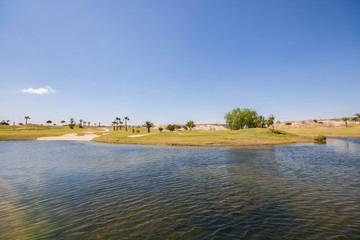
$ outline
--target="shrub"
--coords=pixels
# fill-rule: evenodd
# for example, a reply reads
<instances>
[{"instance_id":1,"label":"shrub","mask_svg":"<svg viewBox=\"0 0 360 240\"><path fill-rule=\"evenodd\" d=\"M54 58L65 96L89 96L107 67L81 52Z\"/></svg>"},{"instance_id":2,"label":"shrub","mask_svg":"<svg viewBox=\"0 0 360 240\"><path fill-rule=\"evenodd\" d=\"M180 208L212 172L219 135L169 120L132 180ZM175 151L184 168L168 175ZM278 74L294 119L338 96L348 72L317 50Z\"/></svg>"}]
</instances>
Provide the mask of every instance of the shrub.
<instances>
[{"instance_id":1,"label":"shrub","mask_svg":"<svg viewBox=\"0 0 360 240\"><path fill-rule=\"evenodd\" d=\"M167 128L169 131L174 131L175 129L175 125L168 125Z\"/></svg>"},{"instance_id":2,"label":"shrub","mask_svg":"<svg viewBox=\"0 0 360 240\"><path fill-rule=\"evenodd\" d=\"M315 137L314 136L314 141L317 143L321 144L325 144L326 142L326 137L322 135L320 135Z\"/></svg>"},{"instance_id":3,"label":"shrub","mask_svg":"<svg viewBox=\"0 0 360 240\"><path fill-rule=\"evenodd\" d=\"M292 123L290 122L286 122L285 125L292 125Z\"/></svg>"},{"instance_id":4,"label":"shrub","mask_svg":"<svg viewBox=\"0 0 360 240\"><path fill-rule=\"evenodd\" d=\"M183 127L184 130L188 130L188 128L185 124Z\"/></svg>"},{"instance_id":5,"label":"shrub","mask_svg":"<svg viewBox=\"0 0 360 240\"><path fill-rule=\"evenodd\" d=\"M132 133L135 133L135 129L132 129Z\"/></svg>"},{"instance_id":6,"label":"shrub","mask_svg":"<svg viewBox=\"0 0 360 240\"><path fill-rule=\"evenodd\" d=\"M316 119L312 121L316 122L314 123L317 123L317 120Z\"/></svg>"},{"instance_id":7,"label":"shrub","mask_svg":"<svg viewBox=\"0 0 360 240\"><path fill-rule=\"evenodd\" d=\"M137 129L136 132L137 134L140 133L140 130Z\"/></svg>"},{"instance_id":8,"label":"shrub","mask_svg":"<svg viewBox=\"0 0 360 240\"><path fill-rule=\"evenodd\" d=\"M319 122L317 123L322 124L324 123L319 121Z\"/></svg>"},{"instance_id":9,"label":"shrub","mask_svg":"<svg viewBox=\"0 0 360 240\"><path fill-rule=\"evenodd\" d=\"M163 128L161 127L160 126L158 130L161 132L163 131Z\"/></svg>"}]
</instances>

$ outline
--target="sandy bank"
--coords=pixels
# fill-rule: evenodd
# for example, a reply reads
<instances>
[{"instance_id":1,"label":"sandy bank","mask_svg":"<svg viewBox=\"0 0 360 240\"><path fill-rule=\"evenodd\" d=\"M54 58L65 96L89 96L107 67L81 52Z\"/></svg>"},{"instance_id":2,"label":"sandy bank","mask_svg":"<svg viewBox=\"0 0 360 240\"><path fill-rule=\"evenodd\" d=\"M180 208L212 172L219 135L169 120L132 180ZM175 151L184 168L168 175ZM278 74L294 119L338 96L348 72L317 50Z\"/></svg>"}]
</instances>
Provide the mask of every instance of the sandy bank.
<instances>
[{"instance_id":1,"label":"sandy bank","mask_svg":"<svg viewBox=\"0 0 360 240\"><path fill-rule=\"evenodd\" d=\"M81 141L90 141L95 138L98 137L99 137L99 135L93 134L86 134L82 136L77 136L77 133L69 133L71 134L66 134L61 136L43 137L38 138L37 140L45 141L60 140L64 140Z\"/></svg>"}]
</instances>

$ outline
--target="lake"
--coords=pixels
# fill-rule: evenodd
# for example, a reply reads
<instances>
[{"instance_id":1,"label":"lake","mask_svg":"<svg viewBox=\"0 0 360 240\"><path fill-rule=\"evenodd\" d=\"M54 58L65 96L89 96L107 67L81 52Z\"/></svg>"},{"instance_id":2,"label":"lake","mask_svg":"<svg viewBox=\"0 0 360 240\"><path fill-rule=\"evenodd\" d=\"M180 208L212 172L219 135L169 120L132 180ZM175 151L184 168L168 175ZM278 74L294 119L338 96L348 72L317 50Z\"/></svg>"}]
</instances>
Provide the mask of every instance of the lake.
<instances>
[{"instance_id":1,"label":"lake","mask_svg":"<svg viewBox=\"0 0 360 240\"><path fill-rule=\"evenodd\" d=\"M360 138L348 139L329 139L326 145L308 144L234 148L179 147L120 145L85 142L57 141L0 141L0 239L226 239L360 239Z\"/></svg>"}]
</instances>

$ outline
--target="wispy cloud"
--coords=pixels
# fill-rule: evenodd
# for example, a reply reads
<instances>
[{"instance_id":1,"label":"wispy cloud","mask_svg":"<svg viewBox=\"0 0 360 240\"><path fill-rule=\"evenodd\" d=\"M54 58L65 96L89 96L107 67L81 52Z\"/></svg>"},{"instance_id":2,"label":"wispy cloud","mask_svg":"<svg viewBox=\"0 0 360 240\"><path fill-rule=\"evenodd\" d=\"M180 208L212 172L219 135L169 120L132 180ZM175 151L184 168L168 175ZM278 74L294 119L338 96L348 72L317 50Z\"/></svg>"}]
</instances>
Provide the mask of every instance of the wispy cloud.
<instances>
[{"instance_id":1,"label":"wispy cloud","mask_svg":"<svg viewBox=\"0 0 360 240\"><path fill-rule=\"evenodd\" d=\"M42 95L46 94L50 94L50 93L54 94L56 91L50 86L44 86L46 87L35 89L33 88L23 89L20 91L24 93L35 94Z\"/></svg>"}]
</instances>

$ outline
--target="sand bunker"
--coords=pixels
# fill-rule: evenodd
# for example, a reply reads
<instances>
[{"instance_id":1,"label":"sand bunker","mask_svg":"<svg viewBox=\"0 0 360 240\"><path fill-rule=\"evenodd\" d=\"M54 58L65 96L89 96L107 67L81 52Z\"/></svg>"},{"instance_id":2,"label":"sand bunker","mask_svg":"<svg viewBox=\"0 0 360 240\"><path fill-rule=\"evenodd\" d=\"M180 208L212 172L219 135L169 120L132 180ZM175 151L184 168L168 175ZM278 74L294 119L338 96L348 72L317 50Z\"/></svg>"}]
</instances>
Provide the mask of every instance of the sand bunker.
<instances>
[{"instance_id":1,"label":"sand bunker","mask_svg":"<svg viewBox=\"0 0 360 240\"><path fill-rule=\"evenodd\" d=\"M47 141L58 140L63 140L80 141L90 141L95 138L98 137L99 137L99 135L93 134L86 134L82 136L77 136L77 133L69 133L71 134L66 134L61 136L43 137L38 138L37 140Z\"/></svg>"}]
</instances>

